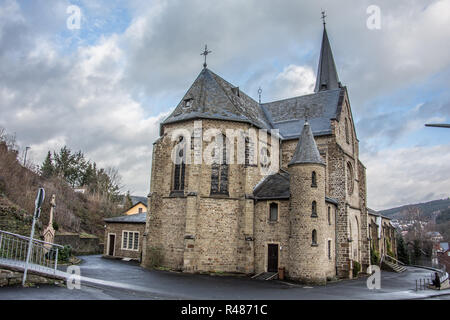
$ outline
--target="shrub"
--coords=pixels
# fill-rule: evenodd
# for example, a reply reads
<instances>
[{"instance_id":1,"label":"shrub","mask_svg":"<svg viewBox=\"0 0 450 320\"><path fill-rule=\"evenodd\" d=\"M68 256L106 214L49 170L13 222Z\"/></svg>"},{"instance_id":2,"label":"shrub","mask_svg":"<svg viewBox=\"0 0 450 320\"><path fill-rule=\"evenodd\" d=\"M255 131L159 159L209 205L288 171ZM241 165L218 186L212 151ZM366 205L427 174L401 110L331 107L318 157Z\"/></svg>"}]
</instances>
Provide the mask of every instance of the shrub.
<instances>
[{"instance_id":1,"label":"shrub","mask_svg":"<svg viewBox=\"0 0 450 320\"><path fill-rule=\"evenodd\" d=\"M150 247L148 250L148 267L153 268L155 268L160 267L162 260L162 256L161 249L156 247Z\"/></svg>"},{"instance_id":2,"label":"shrub","mask_svg":"<svg viewBox=\"0 0 450 320\"><path fill-rule=\"evenodd\" d=\"M353 277L357 277L357 276L361 270L361 264L357 261L353 261Z\"/></svg>"},{"instance_id":3,"label":"shrub","mask_svg":"<svg viewBox=\"0 0 450 320\"><path fill-rule=\"evenodd\" d=\"M371 252L370 250L371 265L378 265L380 261L380 255L378 251L372 247Z\"/></svg>"}]
</instances>

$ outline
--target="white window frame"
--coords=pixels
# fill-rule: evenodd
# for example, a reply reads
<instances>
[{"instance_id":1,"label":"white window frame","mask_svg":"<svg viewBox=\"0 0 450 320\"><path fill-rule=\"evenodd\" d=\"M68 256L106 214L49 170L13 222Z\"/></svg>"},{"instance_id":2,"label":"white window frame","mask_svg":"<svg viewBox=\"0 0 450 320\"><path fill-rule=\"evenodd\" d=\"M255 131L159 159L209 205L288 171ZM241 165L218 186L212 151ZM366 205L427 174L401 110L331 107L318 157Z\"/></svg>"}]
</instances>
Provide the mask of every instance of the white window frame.
<instances>
[{"instance_id":1,"label":"white window frame","mask_svg":"<svg viewBox=\"0 0 450 320\"><path fill-rule=\"evenodd\" d=\"M140 246L139 244L140 236L140 232L138 231L123 230L122 232L121 247L122 250L133 251L139 251ZM131 248L132 249L128 248L129 240L130 233L132 236L132 243ZM135 243L135 234L138 234L137 245L137 249L134 249ZM124 243L125 233L127 233L127 247L124 247Z\"/></svg>"}]
</instances>

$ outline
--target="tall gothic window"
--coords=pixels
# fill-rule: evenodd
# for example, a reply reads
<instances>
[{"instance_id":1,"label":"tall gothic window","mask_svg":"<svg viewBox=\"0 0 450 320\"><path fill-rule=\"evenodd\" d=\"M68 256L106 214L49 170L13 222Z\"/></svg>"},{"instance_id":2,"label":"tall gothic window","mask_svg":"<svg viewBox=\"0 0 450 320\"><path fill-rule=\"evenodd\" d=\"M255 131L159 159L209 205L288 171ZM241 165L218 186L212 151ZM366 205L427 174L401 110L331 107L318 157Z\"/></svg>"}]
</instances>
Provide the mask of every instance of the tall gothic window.
<instances>
[{"instance_id":1,"label":"tall gothic window","mask_svg":"<svg viewBox=\"0 0 450 320\"><path fill-rule=\"evenodd\" d=\"M352 166L350 162L348 162L347 165L347 185L348 193L351 195L353 193L354 187L354 175Z\"/></svg>"},{"instance_id":2,"label":"tall gothic window","mask_svg":"<svg viewBox=\"0 0 450 320\"><path fill-rule=\"evenodd\" d=\"M312 180L311 184L311 187L317 187L317 176L315 171L312 172L312 177L311 182Z\"/></svg>"},{"instance_id":3,"label":"tall gothic window","mask_svg":"<svg viewBox=\"0 0 450 320\"><path fill-rule=\"evenodd\" d=\"M349 145L350 142L349 131L348 119L346 118L345 118L345 131L346 141Z\"/></svg>"},{"instance_id":4,"label":"tall gothic window","mask_svg":"<svg viewBox=\"0 0 450 320\"><path fill-rule=\"evenodd\" d=\"M313 201L312 204L312 212L311 216L313 217L317 217L317 205L316 201Z\"/></svg>"},{"instance_id":5,"label":"tall gothic window","mask_svg":"<svg viewBox=\"0 0 450 320\"><path fill-rule=\"evenodd\" d=\"M328 240L328 259L331 259L331 240Z\"/></svg>"},{"instance_id":6,"label":"tall gothic window","mask_svg":"<svg viewBox=\"0 0 450 320\"><path fill-rule=\"evenodd\" d=\"M246 167L249 166L250 162L250 141L249 137L245 137L245 165Z\"/></svg>"},{"instance_id":7,"label":"tall gothic window","mask_svg":"<svg viewBox=\"0 0 450 320\"><path fill-rule=\"evenodd\" d=\"M328 206L328 224L331 225L331 208L332 207Z\"/></svg>"},{"instance_id":8,"label":"tall gothic window","mask_svg":"<svg viewBox=\"0 0 450 320\"><path fill-rule=\"evenodd\" d=\"M314 229L312 232L312 245L317 245L317 231Z\"/></svg>"},{"instance_id":9,"label":"tall gothic window","mask_svg":"<svg viewBox=\"0 0 450 320\"><path fill-rule=\"evenodd\" d=\"M173 190L176 191L183 191L185 186L185 166L186 154L185 145L183 137L180 137L177 147L177 156L174 167Z\"/></svg>"},{"instance_id":10,"label":"tall gothic window","mask_svg":"<svg viewBox=\"0 0 450 320\"><path fill-rule=\"evenodd\" d=\"M228 195L228 174L227 151L227 146L226 137L222 134L222 145L215 149L221 151L222 157L214 154L213 158L214 158L212 166L211 181L211 194L223 194Z\"/></svg>"}]
</instances>

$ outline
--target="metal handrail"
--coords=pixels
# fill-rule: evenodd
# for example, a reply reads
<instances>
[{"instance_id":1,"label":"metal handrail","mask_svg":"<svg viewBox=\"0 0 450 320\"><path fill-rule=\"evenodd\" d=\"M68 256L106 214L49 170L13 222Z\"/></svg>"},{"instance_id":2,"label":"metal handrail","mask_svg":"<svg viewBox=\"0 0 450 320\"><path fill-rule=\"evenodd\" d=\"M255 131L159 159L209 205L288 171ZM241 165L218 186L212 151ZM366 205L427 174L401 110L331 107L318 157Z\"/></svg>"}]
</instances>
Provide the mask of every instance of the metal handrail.
<instances>
[{"instance_id":1,"label":"metal handrail","mask_svg":"<svg viewBox=\"0 0 450 320\"><path fill-rule=\"evenodd\" d=\"M24 236L1 230L0 231L0 263L12 266L24 268L27 262L27 254L30 243L30 238ZM64 247L60 245L39 240L33 239L30 251L30 257L29 261L30 266L30 270L43 271L47 273L51 272L56 273L57 270L59 250Z\"/></svg>"},{"instance_id":2,"label":"metal handrail","mask_svg":"<svg viewBox=\"0 0 450 320\"><path fill-rule=\"evenodd\" d=\"M9 232L1 230L0 229L0 234L5 234L13 236L19 238L29 241L30 239L29 237L17 234L16 234ZM35 239L33 239L33 243L34 242L46 245L50 245L58 247L62 249L64 246L58 244L46 242L41 240Z\"/></svg>"},{"instance_id":3,"label":"metal handrail","mask_svg":"<svg viewBox=\"0 0 450 320\"><path fill-rule=\"evenodd\" d=\"M384 257L386 260L390 260L394 262L395 264L399 264L404 266L406 265L402 262L398 260L393 257L386 254L385 253Z\"/></svg>"}]
</instances>

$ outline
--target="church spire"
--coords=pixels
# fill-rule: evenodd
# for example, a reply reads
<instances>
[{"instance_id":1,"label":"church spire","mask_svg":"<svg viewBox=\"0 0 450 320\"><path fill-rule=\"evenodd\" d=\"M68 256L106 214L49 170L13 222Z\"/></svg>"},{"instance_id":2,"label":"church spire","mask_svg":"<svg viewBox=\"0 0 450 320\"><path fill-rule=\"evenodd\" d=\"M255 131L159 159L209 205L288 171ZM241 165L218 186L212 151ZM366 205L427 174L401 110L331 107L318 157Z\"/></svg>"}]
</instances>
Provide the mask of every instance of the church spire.
<instances>
[{"instance_id":1,"label":"church spire","mask_svg":"<svg viewBox=\"0 0 450 320\"><path fill-rule=\"evenodd\" d=\"M325 25L325 16L323 11L322 13L323 24L324 26L322 44L319 62L315 88L314 92L318 93L317 92L325 90L336 89L341 86L338 76L332 52L327 33Z\"/></svg>"}]
</instances>

